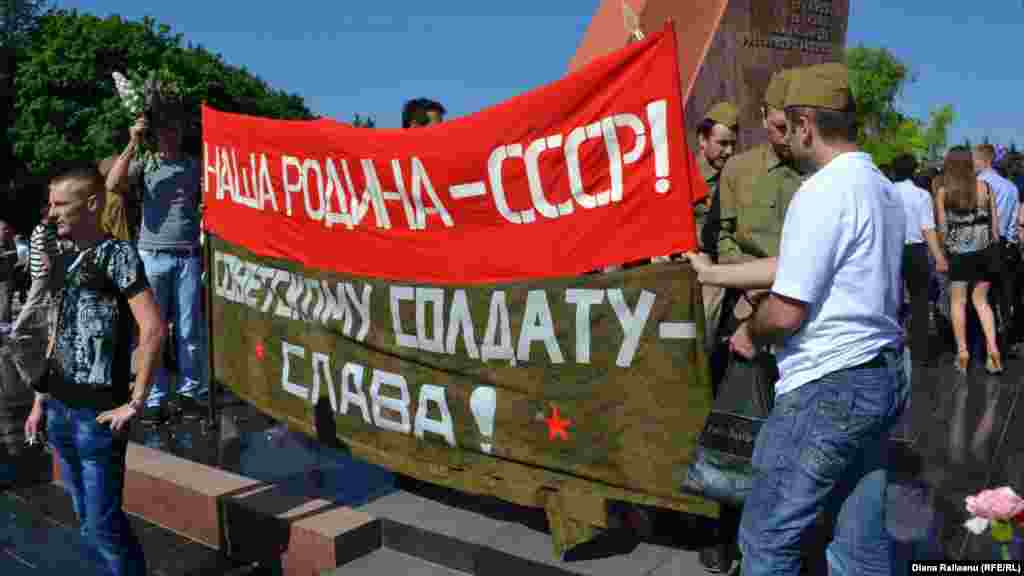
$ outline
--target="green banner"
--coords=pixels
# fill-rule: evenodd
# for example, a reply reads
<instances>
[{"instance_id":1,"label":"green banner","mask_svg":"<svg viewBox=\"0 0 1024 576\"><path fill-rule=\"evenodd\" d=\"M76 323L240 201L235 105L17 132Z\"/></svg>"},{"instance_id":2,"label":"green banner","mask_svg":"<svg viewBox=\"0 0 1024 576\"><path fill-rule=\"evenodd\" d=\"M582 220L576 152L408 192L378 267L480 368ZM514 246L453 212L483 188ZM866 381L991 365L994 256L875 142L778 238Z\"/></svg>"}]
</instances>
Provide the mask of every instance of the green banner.
<instances>
[{"instance_id":1,"label":"green banner","mask_svg":"<svg viewBox=\"0 0 1024 576\"><path fill-rule=\"evenodd\" d=\"M315 434L313 414L317 403L329 403L339 439L357 456L409 476L472 493L490 494L518 504L547 508L558 551L591 537L594 527L607 526L606 501L619 500L709 515L717 514L717 504L678 491L711 404L712 394L702 346L703 316L695 275L686 264L664 264L572 278L485 286L431 286L348 276L308 269L294 262L259 257L238 246L210 238L213 376L260 409L308 434Z\"/></svg>"}]
</instances>

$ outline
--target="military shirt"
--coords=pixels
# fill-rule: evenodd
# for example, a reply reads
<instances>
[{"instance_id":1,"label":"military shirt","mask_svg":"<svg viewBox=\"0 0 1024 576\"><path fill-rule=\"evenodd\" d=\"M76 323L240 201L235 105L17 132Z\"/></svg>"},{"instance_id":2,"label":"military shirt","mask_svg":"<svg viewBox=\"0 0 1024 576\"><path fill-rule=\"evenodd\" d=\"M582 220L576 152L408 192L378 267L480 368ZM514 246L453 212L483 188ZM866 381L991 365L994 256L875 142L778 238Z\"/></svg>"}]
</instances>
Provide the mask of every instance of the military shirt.
<instances>
[{"instance_id":1,"label":"military shirt","mask_svg":"<svg viewBox=\"0 0 1024 576\"><path fill-rule=\"evenodd\" d=\"M754 258L777 256L779 252L782 228L788 206L802 182L802 176L793 168L779 159L769 143L765 143L729 160L722 172L720 181L721 225L718 247L720 261L727 263Z\"/></svg>"},{"instance_id":2,"label":"military shirt","mask_svg":"<svg viewBox=\"0 0 1024 576\"><path fill-rule=\"evenodd\" d=\"M131 241L134 235L131 223L133 219L130 213L131 207L127 198L122 194L108 192L101 221L102 230L120 240Z\"/></svg>"},{"instance_id":3,"label":"military shirt","mask_svg":"<svg viewBox=\"0 0 1024 576\"><path fill-rule=\"evenodd\" d=\"M708 195L701 201L694 203L694 215L696 226L696 236L699 244L703 236L703 231L707 221L713 199L718 193L719 189L720 177L721 172L712 167L707 161L701 153L697 159L700 172L708 186Z\"/></svg>"}]
</instances>

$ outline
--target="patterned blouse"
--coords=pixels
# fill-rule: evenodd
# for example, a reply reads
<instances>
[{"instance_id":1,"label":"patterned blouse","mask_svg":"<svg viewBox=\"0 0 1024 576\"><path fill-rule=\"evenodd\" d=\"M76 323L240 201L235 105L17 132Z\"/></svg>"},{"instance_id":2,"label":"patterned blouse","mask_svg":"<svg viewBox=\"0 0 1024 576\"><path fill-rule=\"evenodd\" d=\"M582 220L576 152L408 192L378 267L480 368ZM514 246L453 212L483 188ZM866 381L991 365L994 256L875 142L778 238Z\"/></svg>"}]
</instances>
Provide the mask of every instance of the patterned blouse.
<instances>
[{"instance_id":1,"label":"patterned blouse","mask_svg":"<svg viewBox=\"0 0 1024 576\"><path fill-rule=\"evenodd\" d=\"M987 195L984 203L973 210L956 210L946 209L946 237L945 242L947 250L952 254L965 254L977 252L987 248L992 244L991 223L991 217Z\"/></svg>"}]
</instances>

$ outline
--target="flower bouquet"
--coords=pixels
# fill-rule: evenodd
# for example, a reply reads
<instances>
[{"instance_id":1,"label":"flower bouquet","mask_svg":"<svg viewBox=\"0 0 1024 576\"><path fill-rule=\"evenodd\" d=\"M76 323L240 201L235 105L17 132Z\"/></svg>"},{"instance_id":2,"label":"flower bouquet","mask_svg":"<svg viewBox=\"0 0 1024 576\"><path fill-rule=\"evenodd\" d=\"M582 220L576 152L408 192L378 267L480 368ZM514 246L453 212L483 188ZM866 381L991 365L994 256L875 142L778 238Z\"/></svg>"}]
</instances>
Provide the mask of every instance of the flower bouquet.
<instances>
[{"instance_id":1,"label":"flower bouquet","mask_svg":"<svg viewBox=\"0 0 1024 576\"><path fill-rule=\"evenodd\" d=\"M182 95L177 78L168 70L163 68L157 71L146 73L133 73L130 78L117 71L112 73L115 86L123 104L134 119L144 115L150 127L150 134L145 139L139 154L147 171L156 165L157 159L155 147L152 142L152 131L181 105Z\"/></svg>"},{"instance_id":2,"label":"flower bouquet","mask_svg":"<svg viewBox=\"0 0 1024 576\"><path fill-rule=\"evenodd\" d=\"M1000 544L1001 560L1010 560L1009 544L1014 540L1014 525L1024 528L1024 500L1009 487L1002 487L997 489L985 490L976 495L966 497L966 509L973 516L964 525L972 534L981 535L988 529L993 540Z\"/></svg>"}]
</instances>

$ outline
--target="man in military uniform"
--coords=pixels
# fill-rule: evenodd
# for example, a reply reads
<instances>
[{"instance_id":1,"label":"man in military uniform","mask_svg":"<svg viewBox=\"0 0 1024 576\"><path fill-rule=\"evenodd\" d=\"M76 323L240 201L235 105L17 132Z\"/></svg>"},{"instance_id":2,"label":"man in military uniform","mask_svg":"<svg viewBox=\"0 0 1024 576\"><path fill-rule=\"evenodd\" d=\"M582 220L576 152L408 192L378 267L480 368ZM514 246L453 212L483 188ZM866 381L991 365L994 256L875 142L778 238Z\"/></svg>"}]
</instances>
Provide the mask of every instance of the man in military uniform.
<instances>
[{"instance_id":1,"label":"man in military uniform","mask_svg":"<svg viewBox=\"0 0 1024 576\"><path fill-rule=\"evenodd\" d=\"M778 72L772 77L765 93L761 108L762 121L768 132L768 142L732 158L725 165L717 181L720 207L720 224L714 249L705 245L704 252L716 252L721 263L737 263L762 257L777 255L786 208L801 182L800 174L793 168L789 148L786 143L787 123L783 109L788 81L788 72ZM764 356L751 361L732 353L725 341L739 329L746 330L746 324L740 321L752 312L748 303L739 291L729 290L721 300L721 312L708 324L707 332L712 335L712 381L717 394L730 362L742 363L746 369L730 372L737 378L758 377L742 385L751 390L748 409L763 417L767 415L773 393L771 388L776 378L774 359ZM722 506L716 545L700 550L700 561L710 572L728 572L736 554L736 537L740 515L740 510ZM705 293L712 287L702 287Z\"/></svg>"},{"instance_id":2,"label":"man in military uniform","mask_svg":"<svg viewBox=\"0 0 1024 576\"><path fill-rule=\"evenodd\" d=\"M698 242L703 251L713 254L717 240L717 227L716 198L718 194L719 178L723 167L736 150L738 126L738 109L730 102L720 102L712 107L697 127L697 133L699 152L697 160L699 169L709 188L709 194L694 206Z\"/></svg>"},{"instance_id":3,"label":"man in military uniform","mask_svg":"<svg viewBox=\"0 0 1024 576\"><path fill-rule=\"evenodd\" d=\"M739 113L737 108L729 102L720 102L711 108L697 127L697 132L699 151L697 161L701 174L708 186L708 195L694 206L694 213L698 243L701 250L715 258L717 243L719 220L719 197L718 190L721 171L735 151L737 139ZM709 353L713 352L714 331L710 328L718 325L724 291L720 287L706 286L702 288L702 300L706 319L705 344ZM717 358L711 357L713 373L721 363Z\"/></svg>"},{"instance_id":4,"label":"man in military uniform","mask_svg":"<svg viewBox=\"0 0 1024 576\"><path fill-rule=\"evenodd\" d=\"M773 75L766 90L761 110L763 123L769 136L767 142L732 159L723 170L720 183L721 223L717 246L719 260L726 264L743 262L759 258L777 256L781 239L781 232L787 209L803 178L795 166L787 140L788 126L783 107L789 80L796 71L784 70ZM733 293L733 313L725 318L722 334L729 338L738 330L746 330L746 325L739 321L752 313L748 298ZM731 339L731 345L735 346L742 339Z\"/></svg>"},{"instance_id":5,"label":"man in military uniform","mask_svg":"<svg viewBox=\"0 0 1024 576\"><path fill-rule=\"evenodd\" d=\"M793 166L791 152L786 140L788 130L785 114L782 108L791 71L785 70L773 75L765 93L761 111L764 126L768 133L768 141L732 159L723 170L720 181L721 213L721 228L718 240L719 259L723 263L736 263L762 257L777 256L786 208L801 183L801 175Z\"/></svg>"}]
</instances>

